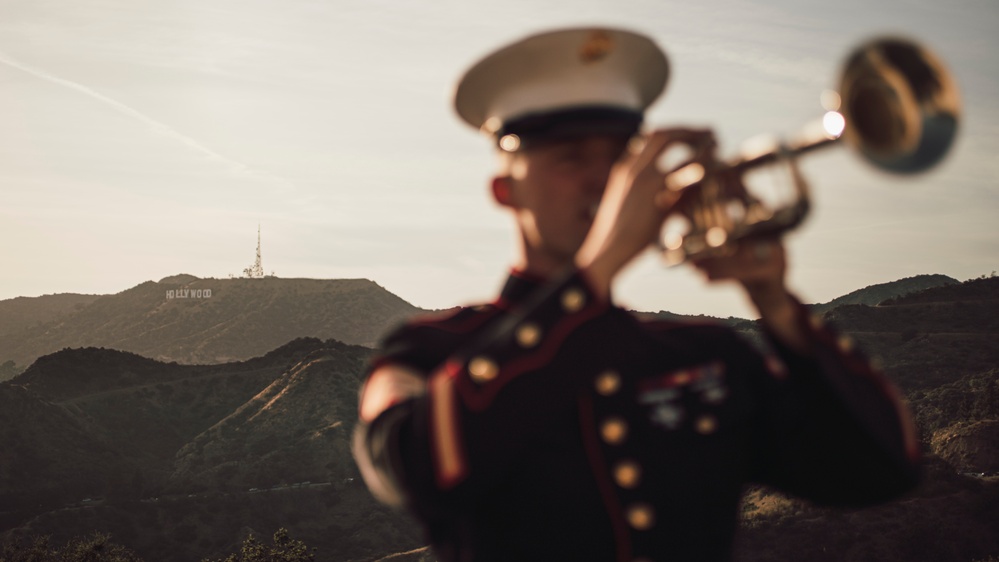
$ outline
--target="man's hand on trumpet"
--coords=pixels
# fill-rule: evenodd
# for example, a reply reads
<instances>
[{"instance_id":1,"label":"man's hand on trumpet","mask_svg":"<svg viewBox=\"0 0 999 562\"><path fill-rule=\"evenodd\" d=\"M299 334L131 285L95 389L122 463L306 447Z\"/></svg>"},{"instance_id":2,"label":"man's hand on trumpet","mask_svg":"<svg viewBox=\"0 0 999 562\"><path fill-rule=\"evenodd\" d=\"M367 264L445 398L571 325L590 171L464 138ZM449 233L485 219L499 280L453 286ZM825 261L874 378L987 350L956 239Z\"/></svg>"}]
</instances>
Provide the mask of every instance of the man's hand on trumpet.
<instances>
[{"instance_id":1,"label":"man's hand on trumpet","mask_svg":"<svg viewBox=\"0 0 999 562\"><path fill-rule=\"evenodd\" d=\"M613 278L635 257L649 246L659 235L663 222L669 214L675 211L686 186L696 183L715 162L715 140L711 130L675 128L655 131L647 137L633 140L628 151L612 170L592 227L576 256L576 264L586 271L598 294L608 295ZM677 146L690 148L694 155L671 170L661 170L659 160L666 151Z\"/></svg>"},{"instance_id":2,"label":"man's hand on trumpet","mask_svg":"<svg viewBox=\"0 0 999 562\"><path fill-rule=\"evenodd\" d=\"M704 129L673 128L658 130L631 145L630 149L612 170L594 223L576 257L576 264L586 271L597 293L606 297L617 274L660 235L663 222L672 212L678 212L685 190L697 184L716 164L716 143L712 131ZM731 280L741 284L768 327L790 347L804 353L810 351L798 328L798 305L785 286L786 262L784 249L778 238L741 241L732 254L698 260L693 263L711 282ZM677 146L688 147L693 156L668 170L661 169L660 159L665 152Z\"/></svg>"},{"instance_id":3,"label":"man's hand on trumpet","mask_svg":"<svg viewBox=\"0 0 999 562\"><path fill-rule=\"evenodd\" d=\"M757 309L763 322L784 344L802 354L810 354L811 347L800 329L801 311L797 299L790 294L785 285L785 279L787 266L785 250L779 238L742 239L732 254L695 260L691 263L704 275L709 282L734 281L742 285L751 301Z\"/></svg>"}]
</instances>

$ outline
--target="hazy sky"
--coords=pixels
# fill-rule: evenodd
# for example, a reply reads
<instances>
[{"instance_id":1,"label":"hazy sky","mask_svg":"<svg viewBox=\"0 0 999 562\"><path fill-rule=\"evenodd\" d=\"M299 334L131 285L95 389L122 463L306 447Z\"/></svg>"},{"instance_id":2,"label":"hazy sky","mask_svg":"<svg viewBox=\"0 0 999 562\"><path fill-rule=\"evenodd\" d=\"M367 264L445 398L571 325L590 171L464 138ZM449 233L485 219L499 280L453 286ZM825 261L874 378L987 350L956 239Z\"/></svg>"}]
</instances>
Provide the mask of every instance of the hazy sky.
<instances>
[{"instance_id":1,"label":"hazy sky","mask_svg":"<svg viewBox=\"0 0 999 562\"><path fill-rule=\"evenodd\" d=\"M731 154L743 140L760 133L792 133L822 112L818 94L833 85L847 51L866 37L887 32L919 38L948 61L962 90L965 114L954 152L941 166L922 176L898 179L874 170L841 147L805 160L817 207L805 226L790 236L791 284L807 302L825 301L870 284L926 273L941 273L963 280L999 269L999 62L999 3L995 0L806 2L801 0L684 2L656 0L560 1L170 0L0 0L0 299L62 292L111 293L180 272L225 279L253 263L258 223L263 229L264 268L282 277L369 278L418 306L437 309L492 297L513 257L511 220L489 202L486 185L493 165L489 142L458 122L449 103L454 80L479 56L505 42L550 27L593 24L630 27L655 37L671 58L673 78L648 120L652 123L715 126L724 153ZM618 300L634 308L721 316L750 314L732 288L708 288L686 269L665 269L651 254L626 273L616 291Z\"/></svg>"}]
</instances>

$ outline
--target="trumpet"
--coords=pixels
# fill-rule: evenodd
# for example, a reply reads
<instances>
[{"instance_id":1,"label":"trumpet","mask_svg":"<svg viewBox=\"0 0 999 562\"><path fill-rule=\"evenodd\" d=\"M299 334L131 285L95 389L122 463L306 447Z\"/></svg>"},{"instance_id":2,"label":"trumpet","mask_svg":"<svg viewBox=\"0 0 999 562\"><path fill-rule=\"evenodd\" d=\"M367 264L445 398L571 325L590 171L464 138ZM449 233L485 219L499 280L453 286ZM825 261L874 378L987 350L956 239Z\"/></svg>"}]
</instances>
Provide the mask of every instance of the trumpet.
<instances>
[{"instance_id":1,"label":"trumpet","mask_svg":"<svg viewBox=\"0 0 999 562\"><path fill-rule=\"evenodd\" d=\"M678 210L681 226L665 228L659 243L666 264L675 265L688 260L725 254L732 251L740 241L750 238L778 236L800 225L808 214L811 206L808 187L797 166L798 157L816 150L844 142L877 168L899 174L911 174L925 171L939 162L949 150L956 134L960 113L960 98L954 79L936 55L917 43L902 38L877 38L862 44L848 56L841 72L837 93L828 92L825 115L788 140L772 139L743 150L730 162L715 161L688 180L667 187L684 191ZM744 177L749 171L775 165L787 172L793 185L790 201L775 208L746 188Z\"/></svg>"}]
</instances>

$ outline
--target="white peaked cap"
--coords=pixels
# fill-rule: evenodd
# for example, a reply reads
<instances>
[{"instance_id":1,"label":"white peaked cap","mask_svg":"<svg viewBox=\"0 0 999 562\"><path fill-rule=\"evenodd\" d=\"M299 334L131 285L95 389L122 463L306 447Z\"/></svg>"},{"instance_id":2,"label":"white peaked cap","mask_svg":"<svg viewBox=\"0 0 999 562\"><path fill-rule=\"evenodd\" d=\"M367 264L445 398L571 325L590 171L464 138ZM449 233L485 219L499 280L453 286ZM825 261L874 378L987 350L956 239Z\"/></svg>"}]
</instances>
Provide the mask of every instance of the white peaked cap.
<instances>
[{"instance_id":1,"label":"white peaked cap","mask_svg":"<svg viewBox=\"0 0 999 562\"><path fill-rule=\"evenodd\" d=\"M605 28L573 28L536 34L500 49L482 59L464 74L457 85L454 102L457 113L467 124L492 134L502 129L505 124L524 117L574 109L597 107L625 110L641 115L664 90L669 74L669 65L665 54L650 38L630 31Z\"/></svg>"}]
</instances>

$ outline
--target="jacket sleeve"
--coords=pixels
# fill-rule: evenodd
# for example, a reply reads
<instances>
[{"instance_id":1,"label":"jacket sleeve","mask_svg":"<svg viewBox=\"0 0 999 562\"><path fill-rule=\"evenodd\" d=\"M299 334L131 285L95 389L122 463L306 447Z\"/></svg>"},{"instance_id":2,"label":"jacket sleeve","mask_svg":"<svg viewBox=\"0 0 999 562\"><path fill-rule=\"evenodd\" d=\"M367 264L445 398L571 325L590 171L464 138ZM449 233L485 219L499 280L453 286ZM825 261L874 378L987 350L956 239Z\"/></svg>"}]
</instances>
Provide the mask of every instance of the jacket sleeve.
<instances>
[{"instance_id":1,"label":"jacket sleeve","mask_svg":"<svg viewBox=\"0 0 999 562\"><path fill-rule=\"evenodd\" d=\"M914 487L920 476L920 453L917 434L908 410L895 387L883 373L867 359L848 336L838 335L817 316L811 316L803 305L799 305L799 328L813 344L814 355L806 358L782 345L778 339L768 334L775 353L756 368L765 374L757 379L760 401L757 441L754 447L752 464L755 480L771 485L821 504L856 506L890 499Z\"/></svg>"},{"instance_id":2,"label":"jacket sleeve","mask_svg":"<svg viewBox=\"0 0 999 562\"><path fill-rule=\"evenodd\" d=\"M596 298L581 272L571 271L562 278L539 288L519 309L492 317L475 335L450 352L427 373L426 393L394 405L370 422L361 421L354 433L354 455L370 488L387 504L404 504L432 520L434 511L472 500L500 478L512 463L522 462L526 450L542 446L576 405L572 363L584 360L578 351L606 320L609 304ZM412 358L401 361L410 367L424 369L432 362ZM385 364L386 359L376 359L375 364Z\"/></svg>"}]
</instances>

